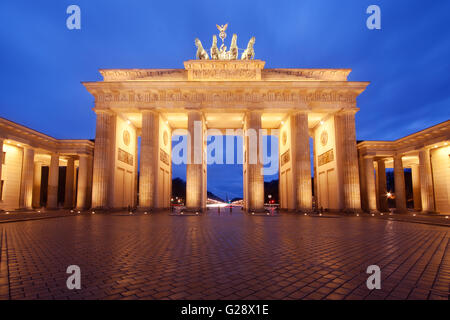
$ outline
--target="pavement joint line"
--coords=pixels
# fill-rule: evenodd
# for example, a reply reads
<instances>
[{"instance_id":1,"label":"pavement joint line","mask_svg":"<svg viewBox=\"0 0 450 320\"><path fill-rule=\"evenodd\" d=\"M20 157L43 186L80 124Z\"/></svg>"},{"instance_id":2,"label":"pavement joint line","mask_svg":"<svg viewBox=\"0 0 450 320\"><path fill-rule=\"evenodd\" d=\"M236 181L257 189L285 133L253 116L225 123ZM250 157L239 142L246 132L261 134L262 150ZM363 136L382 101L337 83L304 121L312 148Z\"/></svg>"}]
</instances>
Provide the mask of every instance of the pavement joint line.
<instances>
[{"instance_id":1,"label":"pavement joint line","mask_svg":"<svg viewBox=\"0 0 450 320\"><path fill-rule=\"evenodd\" d=\"M42 220L56 218L74 217L76 215L61 215L59 216L52 216L42 217L30 218L14 219L4 220L0 220L0 224L5 223L23 222L37 220Z\"/></svg>"},{"instance_id":2,"label":"pavement joint line","mask_svg":"<svg viewBox=\"0 0 450 320\"><path fill-rule=\"evenodd\" d=\"M9 275L8 260L7 245L7 241L6 230L2 230L1 240L0 267L0 300L10 300L10 290Z\"/></svg>"}]
</instances>

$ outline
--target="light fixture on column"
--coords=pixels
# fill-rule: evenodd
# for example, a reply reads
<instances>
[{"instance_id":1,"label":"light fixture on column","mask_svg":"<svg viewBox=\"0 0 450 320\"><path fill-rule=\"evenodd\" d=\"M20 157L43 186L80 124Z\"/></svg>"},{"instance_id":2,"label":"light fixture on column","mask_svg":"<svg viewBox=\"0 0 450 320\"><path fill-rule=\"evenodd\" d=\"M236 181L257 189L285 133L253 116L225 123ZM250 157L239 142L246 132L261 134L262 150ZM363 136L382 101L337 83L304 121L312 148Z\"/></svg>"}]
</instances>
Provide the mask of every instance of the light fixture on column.
<instances>
[{"instance_id":1,"label":"light fixture on column","mask_svg":"<svg viewBox=\"0 0 450 320\"><path fill-rule=\"evenodd\" d=\"M323 125L324 123L324 121L322 119L320 122L320 125Z\"/></svg>"},{"instance_id":2,"label":"light fixture on column","mask_svg":"<svg viewBox=\"0 0 450 320\"><path fill-rule=\"evenodd\" d=\"M129 126L131 123L131 122L128 118L127 123Z\"/></svg>"}]
</instances>

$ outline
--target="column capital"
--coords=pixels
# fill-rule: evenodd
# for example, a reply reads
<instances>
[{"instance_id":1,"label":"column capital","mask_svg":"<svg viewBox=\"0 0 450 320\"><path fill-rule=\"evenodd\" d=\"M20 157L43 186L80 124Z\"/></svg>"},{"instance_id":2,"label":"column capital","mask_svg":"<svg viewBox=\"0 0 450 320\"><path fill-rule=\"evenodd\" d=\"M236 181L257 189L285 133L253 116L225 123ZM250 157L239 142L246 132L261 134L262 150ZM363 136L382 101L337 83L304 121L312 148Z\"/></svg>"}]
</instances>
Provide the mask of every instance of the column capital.
<instances>
[{"instance_id":1,"label":"column capital","mask_svg":"<svg viewBox=\"0 0 450 320\"><path fill-rule=\"evenodd\" d=\"M94 111L97 115L99 114L103 114L114 115L114 112L112 110L108 109L94 109Z\"/></svg>"},{"instance_id":2,"label":"column capital","mask_svg":"<svg viewBox=\"0 0 450 320\"><path fill-rule=\"evenodd\" d=\"M160 113L155 109L142 109L139 111L143 114L155 114Z\"/></svg>"},{"instance_id":3,"label":"column capital","mask_svg":"<svg viewBox=\"0 0 450 320\"><path fill-rule=\"evenodd\" d=\"M80 158L92 158L93 156L94 155L83 153L81 153L76 155Z\"/></svg>"},{"instance_id":4,"label":"column capital","mask_svg":"<svg viewBox=\"0 0 450 320\"><path fill-rule=\"evenodd\" d=\"M297 110L297 109L289 113L290 115L305 114L307 115L312 111L308 109L303 109Z\"/></svg>"},{"instance_id":5,"label":"column capital","mask_svg":"<svg viewBox=\"0 0 450 320\"><path fill-rule=\"evenodd\" d=\"M345 114L355 115L359 110L359 108L355 108L357 107L353 108L346 108L342 109L337 112L336 111L336 115L347 115Z\"/></svg>"}]
</instances>

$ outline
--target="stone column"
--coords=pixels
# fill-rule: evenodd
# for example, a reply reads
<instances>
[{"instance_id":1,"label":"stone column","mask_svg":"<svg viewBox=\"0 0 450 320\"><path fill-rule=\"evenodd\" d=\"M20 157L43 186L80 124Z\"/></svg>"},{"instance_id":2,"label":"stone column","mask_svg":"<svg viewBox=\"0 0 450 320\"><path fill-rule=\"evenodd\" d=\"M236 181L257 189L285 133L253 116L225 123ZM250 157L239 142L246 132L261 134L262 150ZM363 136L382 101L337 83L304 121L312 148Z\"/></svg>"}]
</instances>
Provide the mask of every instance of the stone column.
<instances>
[{"instance_id":1,"label":"stone column","mask_svg":"<svg viewBox=\"0 0 450 320\"><path fill-rule=\"evenodd\" d=\"M73 204L74 182L74 161L73 157L70 157L67 161L66 172L65 189L64 208L68 209L72 209L73 208Z\"/></svg>"},{"instance_id":2,"label":"stone column","mask_svg":"<svg viewBox=\"0 0 450 320\"><path fill-rule=\"evenodd\" d=\"M379 206L378 210L381 212L387 212L388 210L387 193L386 173L385 164L385 160L379 160L377 161L378 173L378 192Z\"/></svg>"},{"instance_id":3,"label":"stone column","mask_svg":"<svg viewBox=\"0 0 450 320\"><path fill-rule=\"evenodd\" d=\"M368 158L364 158L365 176L366 188L365 188L367 195L367 201L368 211L371 212L377 211L376 187L375 178L375 172L373 158L371 157L366 157Z\"/></svg>"},{"instance_id":4,"label":"stone column","mask_svg":"<svg viewBox=\"0 0 450 320\"><path fill-rule=\"evenodd\" d=\"M3 157L3 142L4 140L0 138L0 184L1 182L2 178L2 174L3 160L4 162ZM2 197L1 197L2 195L0 194L0 202L2 202Z\"/></svg>"},{"instance_id":5,"label":"stone column","mask_svg":"<svg viewBox=\"0 0 450 320\"><path fill-rule=\"evenodd\" d=\"M358 153L358 160L359 170L360 186L361 202L361 206L362 210L366 211L370 211L368 207L367 191L366 174L366 168L364 156L359 152Z\"/></svg>"},{"instance_id":6,"label":"stone column","mask_svg":"<svg viewBox=\"0 0 450 320\"><path fill-rule=\"evenodd\" d=\"M419 153L419 167L421 199L422 211L425 213L431 213L435 212L435 201L434 196L432 175L431 166L430 153L429 149L422 149Z\"/></svg>"},{"instance_id":7,"label":"stone column","mask_svg":"<svg viewBox=\"0 0 450 320\"><path fill-rule=\"evenodd\" d=\"M202 210L203 196L203 149L204 145L203 140L203 114L199 111L188 111L188 131L189 135L188 142L186 183L186 206L187 210L192 211Z\"/></svg>"},{"instance_id":8,"label":"stone column","mask_svg":"<svg viewBox=\"0 0 450 320\"><path fill-rule=\"evenodd\" d=\"M51 157L50 165L49 170L48 185L47 198L47 208L50 209L57 209L58 205L57 201L58 199L58 190L59 168L59 155L57 154L52 154Z\"/></svg>"},{"instance_id":9,"label":"stone column","mask_svg":"<svg viewBox=\"0 0 450 320\"><path fill-rule=\"evenodd\" d=\"M315 209L313 210L318 210L318 182L319 178L318 176L316 156L317 156L316 151L316 142L314 137L313 146L313 158L314 186L313 185L314 191L314 201L313 206Z\"/></svg>"},{"instance_id":10,"label":"stone column","mask_svg":"<svg viewBox=\"0 0 450 320\"><path fill-rule=\"evenodd\" d=\"M306 112L299 112L291 117L292 141L291 149L293 154L294 166L294 174L296 193L297 204L296 205L298 211L307 212L312 211L312 198L311 175L310 146L309 145L308 120L308 116Z\"/></svg>"},{"instance_id":11,"label":"stone column","mask_svg":"<svg viewBox=\"0 0 450 320\"><path fill-rule=\"evenodd\" d=\"M87 193L86 204L86 208L90 208L91 207L92 195L93 174L93 156L90 155L88 158L88 174L87 182L88 180L87 187Z\"/></svg>"},{"instance_id":12,"label":"stone column","mask_svg":"<svg viewBox=\"0 0 450 320\"><path fill-rule=\"evenodd\" d=\"M108 207L109 194L110 192L109 188L113 187L111 182L112 164L114 159L115 137L115 115L106 111L98 111L97 113L95 145L94 154L93 175L92 198L92 207L97 208L104 209Z\"/></svg>"},{"instance_id":13,"label":"stone column","mask_svg":"<svg viewBox=\"0 0 450 320\"><path fill-rule=\"evenodd\" d=\"M417 212L422 210L421 199L421 193L420 178L419 165L416 165L416 164L411 166L412 180L413 194L414 208Z\"/></svg>"},{"instance_id":14,"label":"stone column","mask_svg":"<svg viewBox=\"0 0 450 320\"><path fill-rule=\"evenodd\" d=\"M247 130L245 139L247 139L247 172L248 202L248 211L260 212L264 211L264 184L263 175L262 152L262 138L260 137L261 133L261 111L249 111L246 116L247 126Z\"/></svg>"},{"instance_id":15,"label":"stone column","mask_svg":"<svg viewBox=\"0 0 450 320\"><path fill-rule=\"evenodd\" d=\"M404 170L402 162L402 155L394 155L394 173L395 193L396 211L400 213L406 212L406 196L404 174Z\"/></svg>"},{"instance_id":16,"label":"stone column","mask_svg":"<svg viewBox=\"0 0 450 320\"><path fill-rule=\"evenodd\" d=\"M20 195L20 209L32 209L33 186L34 172L34 150L30 148L25 147L23 152L22 173Z\"/></svg>"},{"instance_id":17,"label":"stone column","mask_svg":"<svg viewBox=\"0 0 450 320\"><path fill-rule=\"evenodd\" d=\"M355 120L355 111L350 110L338 113L335 117L336 133L336 137L338 142L340 166L342 171L342 177L344 198L344 210L350 212L361 211L360 185L359 182L359 171L357 149L356 143Z\"/></svg>"},{"instance_id":18,"label":"stone column","mask_svg":"<svg viewBox=\"0 0 450 320\"><path fill-rule=\"evenodd\" d=\"M82 210L88 208L88 200L89 192L88 194L89 176L90 175L89 168L90 167L89 163L91 156L83 154L82 153L79 157L78 181L77 192L77 198L76 209Z\"/></svg>"},{"instance_id":19,"label":"stone column","mask_svg":"<svg viewBox=\"0 0 450 320\"><path fill-rule=\"evenodd\" d=\"M4 139L0 138L0 183L1 183L2 177L2 168L4 159L3 156L3 147ZM2 199L2 190L0 190L0 204L3 200ZM0 184L0 189L1 187L1 185Z\"/></svg>"},{"instance_id":20,"label":"stone column","mask_svg":"<svg viewBox=\"0 0 450 320\"><path fill-rule=\"evenodd\" d=\"M35 162L34 166L34 170L33 191L33 208L40 208L41 206L40 200L41 190L42 170L42 163L38 162Z\"/></svg>"},{"instance_id":21,"label":"stone column","mask_svg":"<svg viewBox=\"0 0 450 320\"><path fill-rule=\"evenodd\" d=\"M157 186L156 181L158 157L159 152L158 148L159 130L159 115L152 111L143 111L142 116L141 148L140 153L140 166L139 189L139 207L143 210L148 210L154 207L155 203L154 197L155 189Z\"/></svg>"}]
</instances>

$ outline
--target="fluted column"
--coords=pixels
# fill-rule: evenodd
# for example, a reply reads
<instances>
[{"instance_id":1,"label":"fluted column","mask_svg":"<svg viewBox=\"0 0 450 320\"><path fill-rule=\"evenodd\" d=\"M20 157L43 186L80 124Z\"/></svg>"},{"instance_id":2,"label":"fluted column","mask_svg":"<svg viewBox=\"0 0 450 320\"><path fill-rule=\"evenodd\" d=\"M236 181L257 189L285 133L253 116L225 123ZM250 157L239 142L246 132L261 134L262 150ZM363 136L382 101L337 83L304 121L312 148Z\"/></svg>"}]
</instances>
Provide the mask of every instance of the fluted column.
<instances>
[{"instance_id":1,"label":"fluted column","mask_svg":"<svg viewBox=\"0 0 450 320\"><path fill-rule=\"evenodd\" d=\"M249 111L246 116L247 126L247 131L245 139L247 139L247 155L248 159L247 164L248 208L249 211L264 211L264 185L263 174L262 151L262 139L260 138L261 132L261 111Z\"/></svg>"},{"instance_id":2,"label":"fluted column","mask_svg":"<svg viewBox=\"0 0 450 320\"><path fill-rule=\"evenodd\" d=\"M114 159L115 137L115 115L108 112L97 112L96 131L93 171L92 208L108 208L109 192L109 188L113 187L111 182L112 163Z\"/></svg>"},{"instance_id":3,"label":"fluted column","mask_svg":"<svg viewBox=\"0 0 450 320\"><path fill-rule=\"evenodd\" d=\"M157 184L156 182L158 157L159 121L159 115L152 111L144 111L142 115L141 150L140 151L140 167L139 190L139 205L141 209L146 210L154 207L155 203L154 197Z\"/></svg>"},{"instance_id":4,"label":"fluted column","mask_svg":"<svg viewBox=\"0 0 450 320\"><path fill-rule=\"evenodd\" d=\"M340 165L342 172L344 210L347 211L360 211L361 209L360 187L359 180L359 171L357 151L355 125L355 111L345 111L339 113L335 116L336 132L336 137L338 142Z\"/></svg>"},{"instance_id":5,"label":"fluted column","mask_svg":"<svg viewBox=\"0 0 450 320\"><path fill-rule=\"evenodd\" d=\"M203 201L202 197L204 196L203 191L203 150L204 146L203 139L203 114L199 111L188 111L188 131L190 139L188 139L186 186L186 206L188 210L201 210L202 208Z\"/></svg>"},{"instance_id":6,"label":"fluted column","mask_svg":"<svg viewBox=\"0 0 450 320\"><path fill-rule=\"evenodd\" d=\"M312 211L312 199L311 176L310 145L309 147L308 118L307 112L299 112L291 117L292 135L292 144L291 146L294 157L294 167L297 208L298 211L307 212Z\"/></svg>"},{"instance_id":7,"label":"fluted column","mask_svg":"<svg viewBox=\"0 0 450 320\"><path fill-rule=\"evenodd\" d=\"M87 182L87 193L86 204L86 208L90 208L92 203L92 195L93 175L93 157L91 154L88 158L88 170L87 177L88 175Z\"/></svg>"},{"instance_id":8,"label":"fluted column","mask_svg":"<svg viewBox=\"0 0 450 320\"><path fill-rule=\"evenodd\" d=\"M406 196L404 174L404 170L402 160L402 155L394 155L394 173L395 193L396 211L400 213L406 212Z\"/></svg>"},{"instance_id":9,"label":"fluted column","mask_svg":"<svg viewBox=\"0 0 450 320\"><path fill-rule=\"evenodd\" d=\"M89 179L90 171L89 173L90 166L89 161L91 161L91 156L83 154L82 153L79 157L78 181L77 190L77 199L76 208L80 210L88 208L89 186Z\"/></svg>"},{"instance_id":10,"label":"fluted column","mask_svg":"<svg viewBox=\"0 0 450 320\"><path fill-rule=\"evenodd\" d=\"M368 209L370 212L377 211L376 189L375 176L375 172L373 158L369 157L364 159L365 177L366 187L365 189L367 193L367 203Z\"/></svg>"},{"instance_id":11,"label":"fluted column","mask_svg":"<svg viewBox=\"0 0 450 320\"><path fill-rule=\"evenodd\" d=\"M419 165L416 164L411 166L412 180L413 194L414 208L417 212L422 210L421 199L421 193L420 178Z\"/></svg>"},{"instance_id":12,"label":"fluted column","mask_svg":"<svg viewBox=\"0 0 450 320\"><path fill-rule=\"evenodd\" d=\"M385 164L385 160L382 159L377 161L378 174L378 192L379 206L378 210L381 212L387 212L388 210L387 193L386 173Z\"/></svg>"},{"instance_id":13,"label":"fluted column","mask_svg":"<svg viewBox=\"0 0 450 320\"><path fill-rule=\"evenodd\" d=\"M430 152L429 149L422 149L419 153L419 165L420 185L421 197L422 211L425 213L431 213L435 212L435 206L432 176L430 156Z\"/></svg>"},{"instance_id":14,"label":"fluted column","mask_svg":"<svg viewBox=\"0 0 450 320\"><path fill-rule=\"evenodd\" d=\"M34 170L34 150L26 147L23 153L22 174L20 194L20 208L25 209L31 209L32 207L33 188Z\"/></svg>"},{"instance_id":15,"label":"fluted column","mask_svg":"<svg viewBox=\"0 0 450 320\"><path fill-rule=\"evenodd\" d=\"M71 156L67 161L66 172L65 189L64 208L69 209L73 208L73 204L74 182L74 160Z\"/></svg>"},{"instance_id":16,"label":"fluted column","mask_svg":"<svg viewBox=\"0 0 450 320\"><path fill-rule=\"evenodd\" d=\"M40 208L41 205L40 200L41 190L42 170L42 163L38 162L35 162L34 167L33 191L33 208Z\"/></svg>"},{"instance_id":17,"label":"fluted column","mask_svg":"<svg viewBox=\"0 0 450 320\"><path fill-rule=\"evenodd\" d=\"M313 207L314 207L316 211L318 207L318 181L319 177L318 176L317 166L316 142L314 137L313 146L313 162L314 182L314 186L313 184L314 192L314 200Z\"/></svg>"},{"instance_id":18,"label":"fluted column","mask_svg":"<svg viewBox=\"0 0 450 320\"><path fill-rule=\"evenodd\" d=\"M3 158L3 147L4 139L0 138L0 182L1 184L2 176L2 168L4 159ZM2 201L2 195L0 192L0 204Z\"/></svg>"},{"instance_id":19,"label":"fluted column","mask_svg":"<svg viewBox=\"0 0 450 320\"><path fill-rule=\"evenodd\" d=\"M57 154L52 154L51 157L49 171L48 183L47 200L47 208L52 209L56 209L58 206L57 199L58 201L58 191L59 169L59 155Z\"/></svg>"}]
</instances>

